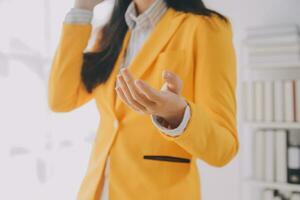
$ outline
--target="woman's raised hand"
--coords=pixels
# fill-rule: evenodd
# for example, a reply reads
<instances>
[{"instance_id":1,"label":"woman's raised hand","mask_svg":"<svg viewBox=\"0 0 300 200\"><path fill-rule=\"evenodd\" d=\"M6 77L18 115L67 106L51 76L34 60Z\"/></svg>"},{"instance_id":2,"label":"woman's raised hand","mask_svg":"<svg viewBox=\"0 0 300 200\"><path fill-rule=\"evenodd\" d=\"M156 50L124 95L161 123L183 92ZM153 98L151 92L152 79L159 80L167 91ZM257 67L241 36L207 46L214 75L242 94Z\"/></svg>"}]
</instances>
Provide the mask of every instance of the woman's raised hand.
<instances>
[{"instance_id":1,"label":"woman's raised hand","mask_svg":"<svg viewBox=\"0 0 300 200\"><path fill-rule=\"evenodd\" d=\"M75 0L74 5L75 8L86 9L93 11L94 8L99 4L105 0Z\"/></svg>"},{"instance_id":2,"label":"woman's raised hand","mask_svg":"<svg viewBox=\"0 0 300 200\"><path fill-rule=\"evenodd\" d=\"M143 81L141 80L134 80L131 74L127 68L123 68L118 76L117 80L119 84L115 88L118 95L123 102L131 108L136 111L142 114L156 115L163 121L167 123L171 128L177 127L182 120L187 102L180 95L182 88L183 84L181 79L175 74L169 71L164 71L163 76L165 83L160 91L153 88Z\"/></svg>"}]
</instances>

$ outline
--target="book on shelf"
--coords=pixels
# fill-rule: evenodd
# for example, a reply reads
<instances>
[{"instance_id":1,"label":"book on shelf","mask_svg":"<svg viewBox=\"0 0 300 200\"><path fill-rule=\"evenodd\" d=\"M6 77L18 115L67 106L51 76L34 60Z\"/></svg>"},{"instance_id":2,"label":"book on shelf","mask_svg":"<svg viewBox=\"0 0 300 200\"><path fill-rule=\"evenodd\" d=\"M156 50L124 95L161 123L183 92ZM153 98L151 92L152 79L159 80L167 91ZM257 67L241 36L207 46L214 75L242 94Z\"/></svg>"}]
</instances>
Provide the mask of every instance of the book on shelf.
<instances>
[{"instance_id":1,"label":"book on shelf","mask_svg":"<svg viewBox=\"0 0 300 200\"><path fill-rule=\"evenodd\" d=\"M244 113L244 119L249 122L300 122L300 80L268 80L264 81L259 81L243 82L243 103L245 112Z\"/></svg>"},{"instance_id":2,"label":"book on shelf","mask_svg":"<svg viewBox=\"0 0 300 200\"><path fill-rule=\"evenodd\" d=\"M275 178L276 182L282 183L286 183L287 181L287 131L285 130L277 129L279 130L275 130L276 144L276 161L275 159L276 164L275 168L276 170L276 174Z\"/></svg>"},{"instance_id":3,"label":"book on shelf","mask_svg":"<svg viewBox=\"0 0 300 200\"><path fill-rule=\"evenodd\" d=\"M300 130L296 129L287 130L279 129L259 130L254 132L253 155L254 155L253 164L253 176L254 180L266 182L271 183L275 182L280 183L300 184Z\"/></svg>"},{"instance_id":4,"label":"book on shelf","mask_svg":"<svg viewBox=\"0 0 300 200\"><path fill-rule=\"evenodd\" d=\"M300 80L296 80L294 83L294 91L295 99L294 97L295 101L295 118L297 119L294 119L298 122L300 122Z\"/></svg>"},{"instance_id":5,"label":"book on shelf","mask_svg":"<svg viewBox=\"0 0 300 200\"><path fill-rule=\"evenodd\" d=\"M273 130L266 130L265 133L265 166L264 164L265 170L265 181L270 182L274 182L275 180L275 159L276 161L275 152L275 131Z\"/></svg>"},{"instance_id":6,"label":"book on shelf","mask_svg":"<svg viewBox=\"0 0 300 200\"><path fill-rule=\"evenodd\" d=\"M256 81L254 87L254 91L255 103L254 101L255 107L255 121L263 121L264 117L264 85L262 81Z\"/></svg>"},{"instance_id":7,"label":"book on shelf","mask_svg":"<svg viewBox=\"0 0 300 200\"><path fill-rule=\"evenodd\" d=\"M245 114L244 116L246 121L253 121L254 119L254 90L252 82L248 83L249 82L243 82L243 100L245 107Z\"/></svg>"},{"instance_id":8,"label":"book on shelf","mask_svg":"<svg viewBox=\"0 0 300 200\"><path fill-rule=\"evenodd\" d=\"M296 184L300 184L300 131L298 130L289 130L288 135L288 163L287 167L288 177L288 183Z\"/></svg>"},{"instance_id":9,"label":"book on shelf","mask_svg":"<svg viewBox=\"0 0 300 200\"><path fill-rule=\"evenodd\" d=\"M293 122L294 120L294 86L294 82L290 80L286 80L285 82L284 80L284 121L289 122Z\"/></svg>"},{"instance_id":10,"label":"book on shelf","mask_svg":"<svg viewBox=\"0 0 300 200\"><path fill-rule=\"evenodd\" d=\"M289 146L288 149L288 164L287 168L288 172L288 182L294 184L300 184L300 148L297 146Z\"/></svg>"},{"instance_id":11,"label":"book on shelf","mask_svg":"<svg viewBox=\"0 0 300 200\"><path fill-rule=\"evenodd\" d=\"M274 86L273 81L265 81L264 88L264 112L265 116L264 120L267 122L271 122L274 121Z\"/></svg>"},{"instance_id":12,"label":"book on shelf","mask_svg":"<svg viewBox=\"0 0 300 200\"><path fill-rule=\"evenodd\" d=\"M274 85L274 120L277 122L283 122L284 120L284 85L282 80L275 80Z\"/></svg>"},{"instance_id":13,"label":"book on shelf","mask_svg":"<svg viewBox=\"0 0 300 200\"><path fill-rule=\"evenodd\" d=\"M254 153L254 176L255 180L265 181L265 135L263 130L258 130L254 135L254 147L253 145Z\"/></svg>"}]
</instances>

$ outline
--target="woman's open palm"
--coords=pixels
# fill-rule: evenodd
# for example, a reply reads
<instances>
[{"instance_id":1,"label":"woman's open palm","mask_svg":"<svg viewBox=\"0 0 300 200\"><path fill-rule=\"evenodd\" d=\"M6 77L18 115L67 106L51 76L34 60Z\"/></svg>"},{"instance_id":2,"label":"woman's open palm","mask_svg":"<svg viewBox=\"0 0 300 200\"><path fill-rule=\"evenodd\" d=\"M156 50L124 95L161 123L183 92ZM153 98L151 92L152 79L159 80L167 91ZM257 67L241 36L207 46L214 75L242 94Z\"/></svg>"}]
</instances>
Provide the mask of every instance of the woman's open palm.
<instances>
[{"instance_id":1,"label":"woman's open palm","mask_svg":"<svg viewBox=\"0 0 300 200\"><path fill-rule=\"evenodd\" d=\"M118 83L116 89L117 93L121 100L131 108L136 111L143 114L155 115L166 121L172 127L177 127L181 121L184 113L185 108L187 105L186 101L180 95L182 88L183 83L181 79L175 74L169 71L164 71L163 76L165 83L162 87L160 91L156 90L142 80L135 80L127 68L123 68L117 79Z\"/></svg>"}]
</instances>

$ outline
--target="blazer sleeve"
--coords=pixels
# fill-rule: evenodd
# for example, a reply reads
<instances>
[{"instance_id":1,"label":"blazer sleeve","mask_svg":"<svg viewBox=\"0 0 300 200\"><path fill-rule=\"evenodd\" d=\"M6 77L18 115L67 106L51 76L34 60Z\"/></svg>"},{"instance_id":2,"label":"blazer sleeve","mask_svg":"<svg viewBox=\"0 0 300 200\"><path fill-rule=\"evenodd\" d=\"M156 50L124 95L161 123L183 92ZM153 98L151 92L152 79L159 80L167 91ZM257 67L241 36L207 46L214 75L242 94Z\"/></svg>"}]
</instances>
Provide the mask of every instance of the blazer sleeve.
<instances>
[{"instance_id":1,"label":"blazer sleeve","mask_svg":"<svg viewBox=\"0 0 300 200\"><path fill-rule=\"evenodd\" d=\"M193 100L186 100L190 107L191 111L191 117L184 132L179 137L171 137L163 135L166 139L176 142L180 146L192 155L201 159L211 165L219 167L223 166L229 162L236 154L239 147L239 143L237 135L236 116L236 58L232 40L232 30L230 20L227 24L219 18L212 17L212 19L204 22L201 19L196 32L194 42L194 64L194 96Z\"/></svg>"},{"instance_id":2,"label":"blazer sleeve","mask_svg":"<svg viewBox=\"0 0 300 200\"><path fill-rule=\"evenodd\" d=\"M88 93L84 86L83 82L81 80L81 69L83 61L83 52L87 46L90 38L92 29L92 25L87 23L85 24L73 24L64 22L62 27L62 31L59 42L58 48L57 48L53 59L49 77L48 82L48 104L51 110L55 112L67 112L79 107L87 102L93 98L93 93Z\"/></svg>"}]
</instances>

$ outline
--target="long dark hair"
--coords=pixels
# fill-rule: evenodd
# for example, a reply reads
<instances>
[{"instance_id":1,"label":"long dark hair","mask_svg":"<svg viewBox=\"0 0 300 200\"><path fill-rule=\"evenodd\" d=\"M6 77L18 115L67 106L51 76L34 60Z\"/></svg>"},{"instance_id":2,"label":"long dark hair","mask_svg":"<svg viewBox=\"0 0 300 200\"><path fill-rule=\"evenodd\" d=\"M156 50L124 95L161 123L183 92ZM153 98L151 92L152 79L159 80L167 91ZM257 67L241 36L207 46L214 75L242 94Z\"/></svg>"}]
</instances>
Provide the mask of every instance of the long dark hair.
<instances>
[{"instance_id":1,"label":"long dark hair","mask_svg":"<svg viewBox=\"0 0 300 200\"><path fill-rule=\"evenodd\" d=\"M98 42L99 46L97 51L89 52L85 52L83 55L83 63L81 73L81 78L88 92L92 92L93 88L94 88L99 84L105 83L109 77L112 71L116 61L118 55L121 49L122 43L128 28L124 17L126 10L128 6L132 0L115 0L114 7L110 19L107 24L105 24L101 30L101 38ZM226 17L215 11L208 9L201 0L164 0L168 6L178 11L189 12L200 15L210 16L213 14L215 14L224 20L228 21Z\"/></svg>"}]
</instances>

